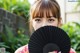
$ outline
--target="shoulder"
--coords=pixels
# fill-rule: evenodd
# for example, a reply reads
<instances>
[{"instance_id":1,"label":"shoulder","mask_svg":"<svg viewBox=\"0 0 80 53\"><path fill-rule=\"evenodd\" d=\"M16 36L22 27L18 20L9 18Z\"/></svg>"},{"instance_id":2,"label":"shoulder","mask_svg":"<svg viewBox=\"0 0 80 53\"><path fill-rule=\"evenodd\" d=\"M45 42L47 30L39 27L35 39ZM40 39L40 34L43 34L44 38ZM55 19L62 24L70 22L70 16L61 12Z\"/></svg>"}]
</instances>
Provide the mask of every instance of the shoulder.
<instances>
[{"instance_id":1,"label":"shoulder","mask_svg":"<svg viewBox=\"0 0 80 53\"><path fill-rule=\"evenodd\" d=\"M76 53L76 51L75 50L71 48L69 53Z\"/></svg>"},{"instance_id":2,"label":"shoulder","mask_svg":"<svg viewBox=\"0 0 80 53\"><path fill-rule=\"evenodd\" d=\"M29 53L28 50L28 45L25 45L17 49L14 53Z\"/></svg>"}]
</instances>

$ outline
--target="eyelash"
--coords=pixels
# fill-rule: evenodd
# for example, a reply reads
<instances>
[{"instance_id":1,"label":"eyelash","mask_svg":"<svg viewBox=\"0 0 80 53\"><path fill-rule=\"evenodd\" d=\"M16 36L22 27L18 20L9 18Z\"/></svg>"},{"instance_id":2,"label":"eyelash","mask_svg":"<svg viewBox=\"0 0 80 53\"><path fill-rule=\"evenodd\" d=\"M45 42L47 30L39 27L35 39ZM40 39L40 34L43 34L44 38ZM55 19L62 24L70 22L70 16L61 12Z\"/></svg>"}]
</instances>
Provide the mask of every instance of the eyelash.
<instances>
[{"instance_id":1,"label":"eyelash","mask_svg":"<svg viewBox=\"0 0 80 53\"><path fill-rule=\"evenodd\" d=\"M56 20L53 19L48 19L48 22L52 22ZM36 22L41 22L41 19L35 19Z\"/></svg>"},{"instance_id":2,"label":"eyelash","mask_svg":"<svg viewBox=\"0 0 80 53\"><path fill-rule=\"evenodd\" d=\"M47 21L54 21L54 19L50 19Z\"/></svg>"},{"instance_id":3,"label":"eyelash","mask_svg":"<svg viewBox=\"0 0 80 53\"><path fill-rule=\"evenodd\" d=\"M42 21L39 19L35 19L35 21L40 22L38 21Z\"/></svg>"}]
</instances>

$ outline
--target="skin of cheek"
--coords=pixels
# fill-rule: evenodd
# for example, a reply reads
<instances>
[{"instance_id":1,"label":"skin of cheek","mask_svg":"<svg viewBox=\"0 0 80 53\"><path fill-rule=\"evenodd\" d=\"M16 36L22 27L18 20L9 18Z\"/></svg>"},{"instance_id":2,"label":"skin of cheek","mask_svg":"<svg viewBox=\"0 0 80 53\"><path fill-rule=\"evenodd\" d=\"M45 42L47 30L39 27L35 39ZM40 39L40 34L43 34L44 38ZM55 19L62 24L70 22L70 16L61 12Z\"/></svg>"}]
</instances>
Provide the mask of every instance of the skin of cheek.
<instances>
[{"instance_id":1,"label":"skin of cheek","mask_svg":"<svg viewBox=\"0 0 80 53\"><path fill-rule=\"evenodd\" d=\"M41 23L37 23L33 21L32 27L33 25L34 30L36 30L41 27L42 24Z\"/></svg>"}]
</instances>

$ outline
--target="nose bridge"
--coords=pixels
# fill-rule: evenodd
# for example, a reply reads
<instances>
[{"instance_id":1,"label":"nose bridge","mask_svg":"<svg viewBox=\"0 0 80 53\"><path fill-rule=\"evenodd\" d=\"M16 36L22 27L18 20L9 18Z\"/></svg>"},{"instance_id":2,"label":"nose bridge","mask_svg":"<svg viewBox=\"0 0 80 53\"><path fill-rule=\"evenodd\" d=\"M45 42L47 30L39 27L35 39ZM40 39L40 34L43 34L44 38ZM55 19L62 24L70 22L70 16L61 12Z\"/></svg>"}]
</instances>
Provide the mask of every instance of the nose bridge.
<instances>
[{"instance_id":1,"label":"nose bridge","mask_svg":"<svg viewBox=\"0 0 80 53\"><path fill-rule=\"evenodd\" d=\"M42 26L46 26L48 24L47 21L47 17L44 11L43 21Z\"/></svg>"},{"instance_id":2,"label":"nose bridge","mask_svg":"<svg viewBox=\"0 0 80 53\"><path fill-rule=\"evenodd\" d=\"M47 18L45 18L47 17L43 18L43 21L42 26L46 26L48 23L47 22Z\"/></svg>"},{"instance_id":3,"label":"nose bridge","mask_svg":"<svg viewBox=\"0 0 80 53\"><path fill-rule=\"evenodd\" d=\"M48 24L44 22L42 25L42 26L46 26Z\"/></svg>"}]
</instances>

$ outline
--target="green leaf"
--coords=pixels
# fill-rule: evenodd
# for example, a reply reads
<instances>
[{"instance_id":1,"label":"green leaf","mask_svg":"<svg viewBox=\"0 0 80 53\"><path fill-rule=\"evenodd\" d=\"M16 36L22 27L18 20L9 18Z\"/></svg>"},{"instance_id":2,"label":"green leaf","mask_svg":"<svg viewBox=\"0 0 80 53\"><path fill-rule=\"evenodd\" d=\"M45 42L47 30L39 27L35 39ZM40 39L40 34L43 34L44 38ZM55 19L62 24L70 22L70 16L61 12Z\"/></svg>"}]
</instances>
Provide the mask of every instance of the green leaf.
<instances>
[{"instance_id":1,"label":"green leaf","mask_svg":"<svg viewBox=\"0 0 80 53\"><path fill-rule=\"evenodd\" d=\"M11 29L11 28L6 25L5 26L6 34L8 37L8 39L12 41L14 39L14 35Z\"/></svg>"}]
</instances>

